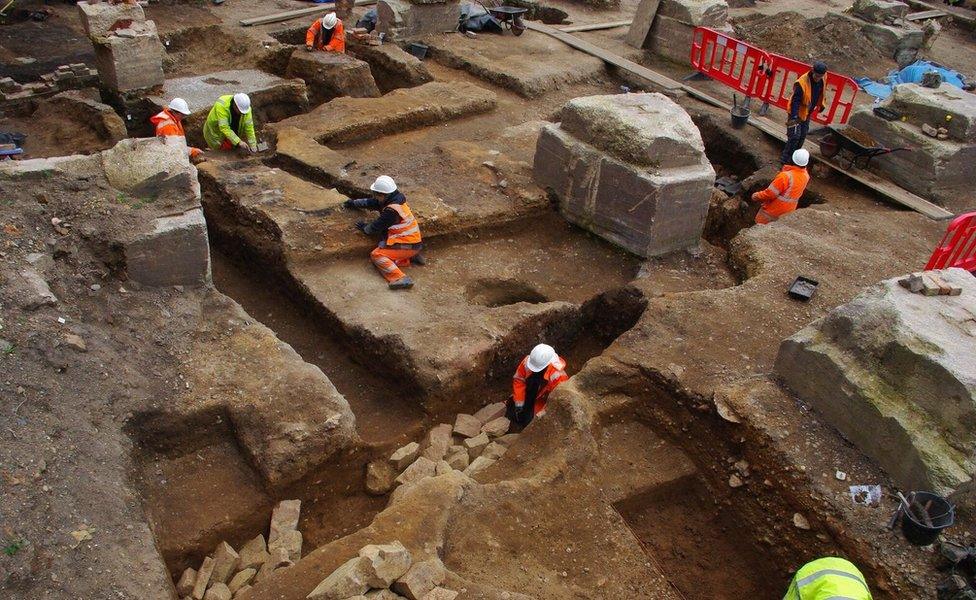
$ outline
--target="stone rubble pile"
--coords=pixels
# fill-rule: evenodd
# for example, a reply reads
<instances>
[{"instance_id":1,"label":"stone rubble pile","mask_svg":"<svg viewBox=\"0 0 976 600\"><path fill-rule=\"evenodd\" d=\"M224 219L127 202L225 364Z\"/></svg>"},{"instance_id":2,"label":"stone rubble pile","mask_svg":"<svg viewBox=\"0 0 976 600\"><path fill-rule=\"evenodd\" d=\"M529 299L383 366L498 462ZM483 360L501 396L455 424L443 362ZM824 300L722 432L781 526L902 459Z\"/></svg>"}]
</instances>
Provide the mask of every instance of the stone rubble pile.
<instances>
[{"instance_id":1,"label":"stone rubble pile","mask_svg":"<svg viewBox=\"0 0 976 600\"><path fill-rule=\"evenodd\" d=\"M474 414L457 414L454 425L444 423L437 425L428 432L422 443L412 442L396 450L388 459L373 461L367 465L365 480L366 489L371 495L384 495L399 485L412 483L452 471L460 471L468 475L473 475L487 468L503 456L519 434L508 433L511 424L505 416L505 403L500 402L485 406Z\"/></svg>"},{"instance_id":2,"label":"stone rubble pile","mask_svg":"<svg viewBox=\"0 0 976 600\"><path fill-rule=\"evenodd\" d=\"M8 104L19 104L29 100L54 94L65 90L89 87L97 83L98 73L81 62L58 66L54 72L41 75L40 81L23 84L19 83L10 77L0 77L0 102L3 106L4 112L10 114Z\"/></svg>"},{"instance_id":3,"label":"stone rubble pile","mask_svg":"<svg viewBox=\"0 0 976 600\"><path fill-rule=\"evenodd\" d=\"M290 567L301 558L303 537L298 528L301 500L284 500L273 509L267 540L261 534L244 544L238 552L228 542L221 542L211 556L205 557L198 569L188 568L181 575L176 586L179 597L183 600L229 600L239 597L254 584L265 579L275 570Z\"/></svg>"},{"instance_id":4,"label":"stone rubble pile","mask_svg":"<svg viewBox=\"0 0 976 600\"><path fill-rule=\"evenodd\" d=\"M929 47L942 28L933 20L924 26L904 19L910 7L903 2L886 0L855 0L849 12L829 11L825 17L827 21L849 21L858 27L863 35L885 55L897 60L900 65L912 63L921 49Z\"/></svg>"},{"instance_id":5,"label":"stone rubble pile","mask_svg":"<svg viewBox=\"0 0 976 600\"><path fill-rule=\"evenodd\" d=\"M415 562L410 552L398 540L388 544L364 546L358 555L340 566L317 585L307 598L311 600L453 600L458 596L458 592L442 587L448 573L438 558Z\"/></svg>"}]
</instances>

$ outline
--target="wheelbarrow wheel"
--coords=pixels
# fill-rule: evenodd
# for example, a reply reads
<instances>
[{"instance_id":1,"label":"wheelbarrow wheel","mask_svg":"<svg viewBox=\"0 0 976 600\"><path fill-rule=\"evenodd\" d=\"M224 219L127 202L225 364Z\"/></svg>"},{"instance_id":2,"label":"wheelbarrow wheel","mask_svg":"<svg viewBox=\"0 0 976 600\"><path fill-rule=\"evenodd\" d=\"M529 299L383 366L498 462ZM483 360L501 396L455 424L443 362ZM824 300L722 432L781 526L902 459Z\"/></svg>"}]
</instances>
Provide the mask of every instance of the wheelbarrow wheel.
<instances>
[{"instance_id":1,"label":"wheelbarrow wheel","mask_svg":"<svg viewBox=\"0 0 976 600\"><path fill-rule=\"evenodd\" d=\"M819 148L821 155L827 158L831 158L837 155L840 150L840 143L835 133L829 133L819 140Z\"/></svg>"},{"instance_id":2,"label":"wheelbarrow wheel","mask_svg":"<svg viewBox=\"0 0 976 600\"><path fill-rule=\"evenodd\" d=\"M513 18L510 28L514 36L518 36L522 35L526 29L526 28L521 18L517 15Z\"/></svg>"}]
</instances>

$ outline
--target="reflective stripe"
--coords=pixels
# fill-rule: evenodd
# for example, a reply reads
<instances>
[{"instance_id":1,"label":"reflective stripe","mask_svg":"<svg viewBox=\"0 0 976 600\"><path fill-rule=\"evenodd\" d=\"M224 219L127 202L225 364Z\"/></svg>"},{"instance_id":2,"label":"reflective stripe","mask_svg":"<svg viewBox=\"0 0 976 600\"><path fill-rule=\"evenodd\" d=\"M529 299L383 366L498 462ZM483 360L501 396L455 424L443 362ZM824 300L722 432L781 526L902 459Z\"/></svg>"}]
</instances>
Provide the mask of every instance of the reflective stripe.
<instances>
[{"instance_id":1,"label":"reflective stripe","mask_svg":"<svg viewBox=\"0 0 976 600\"><path fill-rule=\"evenodd\" d=\"M782 193L777 192L777 199L778 199L784 202L796 204L798 200L797 198L793 198L788 195L793 190L794 184L793 174L789 171L784 171L788 181L786 188Z\"/></svg>"},{"instance_id":2,"label":"reflective stripe","mask_svg":"<svg viewBox=\"0 0 976 600\"><path fill-rule=\"evenodd\" d=\"M835 575L852 579L862 584L867 591L868 587L866 583L861 577L854 574L835 569L823 569L801 579L796 582L797 587L800 588L804 587L816 580L829 575Z\"/></svg>"},{"instance_id":3,"label":"reflective stripe","mask_svg":"<svg viewBox=\"0 0 976 600\"><path fill-rule=\"evenodd\" d=\"M759 214L763 215L766 219L770 221L774 221L778 220L778 216L775 216L771 214L764 209L760 209Z\"/></svg>"}]
</instances>

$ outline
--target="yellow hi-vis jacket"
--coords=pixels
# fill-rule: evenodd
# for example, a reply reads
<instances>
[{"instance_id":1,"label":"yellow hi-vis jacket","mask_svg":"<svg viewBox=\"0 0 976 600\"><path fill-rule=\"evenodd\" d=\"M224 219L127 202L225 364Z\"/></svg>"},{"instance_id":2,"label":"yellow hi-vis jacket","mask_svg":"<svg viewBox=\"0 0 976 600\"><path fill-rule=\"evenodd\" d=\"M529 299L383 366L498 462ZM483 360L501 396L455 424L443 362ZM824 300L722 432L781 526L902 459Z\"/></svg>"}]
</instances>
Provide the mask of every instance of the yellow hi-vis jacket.
<instances>
[{"instance_id":1,"label":"yellow hi-vis jacket","mask_svg":"<svg viewBox=\"0 0 976 600\"><path fill-rule=\"evenodd\" d=\"M783 600L873 600L864 577L855 565L845 559L834 557L825 557L809 562L798 570Z\"/></svg>"},{"instance_id":2,"label":"yellow hi-vis jacket","mask_svg":"<svg viewBox=\"0 0 976 600\"><path fill-rule=\"evenodd\" d=\"M209 113L203 128L203 133L205 141L212 150L220 149L222 144L225 139L230 143L230 150L237 146L243 138L254 149L257 143L252 110L240 117L238 131L233 131L232 126L231 104L233 100L233 95L226 95L218 98Z\"/></svg>"}]
</instances>

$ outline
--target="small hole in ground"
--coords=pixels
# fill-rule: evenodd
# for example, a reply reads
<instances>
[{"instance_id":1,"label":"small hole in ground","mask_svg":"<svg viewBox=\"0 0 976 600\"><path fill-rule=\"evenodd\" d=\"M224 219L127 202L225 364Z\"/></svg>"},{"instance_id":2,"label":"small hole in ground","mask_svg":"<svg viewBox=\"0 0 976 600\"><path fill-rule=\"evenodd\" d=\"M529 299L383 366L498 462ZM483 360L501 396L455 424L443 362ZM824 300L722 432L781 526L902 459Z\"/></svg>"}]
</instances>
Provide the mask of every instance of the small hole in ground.
<instances>
[{"instance_id":1,"label":"small hole in ground","mask_svg":"<svg viewBox=\"0 0 976 600\"><path fill-rule=\"evenodd\" d=\"M499 307L524 302L536 304L549 301L546 297L524 282L512 279L480 279L473 282L466 287L465 295L470 302L491 308Z\"/></svg>"}]
</instances>

